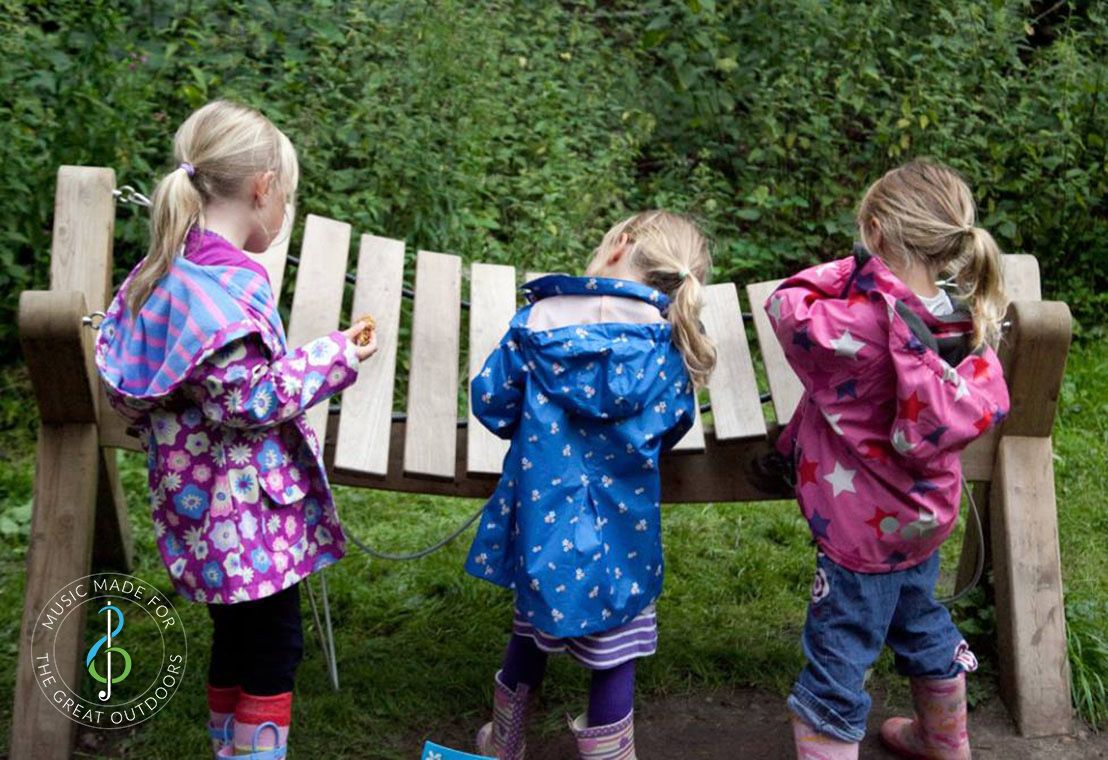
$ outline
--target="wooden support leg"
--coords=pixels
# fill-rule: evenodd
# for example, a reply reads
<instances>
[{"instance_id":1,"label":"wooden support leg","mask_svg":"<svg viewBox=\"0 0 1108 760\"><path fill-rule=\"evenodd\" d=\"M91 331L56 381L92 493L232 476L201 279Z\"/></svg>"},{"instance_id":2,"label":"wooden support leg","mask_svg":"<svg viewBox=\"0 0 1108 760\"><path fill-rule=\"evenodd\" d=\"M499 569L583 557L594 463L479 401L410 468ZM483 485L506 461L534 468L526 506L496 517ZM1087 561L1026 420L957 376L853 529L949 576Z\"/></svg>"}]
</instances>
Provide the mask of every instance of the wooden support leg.
<instances>
[{"instance_id":1,"label":"wooden support leg","mask_svg":"<svg viewBox=\"0 0 1108 760\"><path fill-rule=\"evenodd\" d=\"M31 649L36 618L50 598L66 584L89 573L92 545L94 508L100 455L96 424L90 423L43 424L39 432L32 518L27 561L27 585L25 590L10 753L11 760L62 760L70 756L77 724L65 717L42 692L38 684ZM56 640L54 671L71 684L78 682L83 640L83 624L64 628Z\"/></svg>"},{"instance_id":2,"label":"wooden support leg","mask_svg":"<svg viewBox=\"0 0 1108 760\"><path fill-rule=\"evenodd\" d=\"M1051 442L1047 437L1004 436L998 446L996 478L992 487L991 513L1001 693L1023 736L1039 736L1069 733L1072 729L1072 713Z\"/></svg>"},{"instance_id":3,"label":"wooden support leg","mask_svg":"<svg viewBox=\"0 0 1108 760\"><path fill-rule=\"evenodd\" d=\"M102 449L100 453L99 471L93 551L93 566L99 569L129 573L133 565L133 545L126 504L118 470L118 451L111 449Z\"/></svg>"}]
</instances>

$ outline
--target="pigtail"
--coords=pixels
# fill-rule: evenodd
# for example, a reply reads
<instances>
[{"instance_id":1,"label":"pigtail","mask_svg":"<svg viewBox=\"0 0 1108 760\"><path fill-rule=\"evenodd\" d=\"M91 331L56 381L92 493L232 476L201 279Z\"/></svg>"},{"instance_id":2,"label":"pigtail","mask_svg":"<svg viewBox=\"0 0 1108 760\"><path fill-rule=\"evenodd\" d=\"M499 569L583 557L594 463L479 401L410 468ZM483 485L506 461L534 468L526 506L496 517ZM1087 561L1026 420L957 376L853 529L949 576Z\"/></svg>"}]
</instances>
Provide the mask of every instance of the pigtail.
<instances>
[{"instance_id":1,"label":"pigtail","mask_svg":"<svg viewBox=\"0 0 1108 760\"><path fill-rule=\"evenodd\" d=\"M667 317L672 326L674 343L682 354L686 368L693 382L699 387L706 385L716 362L716 346L704 331L700 316L703 305L702 295L703 285L697 277L685 271L680 273L681 277L680 284L670 293L671 303L667 313Z\"/></svg>"},{"instance_id":2,"label":"pigtail","mask_svg":"<svg viewBox=\"0 0 1108 760\"><path fill-rule=\"evenodd\" d=\"M999 340L1000 328L1008 303L1004 288L1000 250L991 234L985 229L974 226L965 231L966 238L964 259L967 263L954 275L962 296L970 303L974 326L973 343L975 347L985 344L995 346Z\"/></svg>"},{"instance_id":3,"label":"pigtail","mask_svg":"<svg viewBox=\"0 0 1108 760\"><path fill-rule=\"evenodd\" d=\"M132 315L137 314L152 292L159 280L169 271L174 259L180 252L190 229L199 222L202 210L202 199L186 168L182 166L163 177L153 193L150 219L151 241L149 249L140 269L131 279L126 296L126 303Z\"/></svg>"}]
</instances>

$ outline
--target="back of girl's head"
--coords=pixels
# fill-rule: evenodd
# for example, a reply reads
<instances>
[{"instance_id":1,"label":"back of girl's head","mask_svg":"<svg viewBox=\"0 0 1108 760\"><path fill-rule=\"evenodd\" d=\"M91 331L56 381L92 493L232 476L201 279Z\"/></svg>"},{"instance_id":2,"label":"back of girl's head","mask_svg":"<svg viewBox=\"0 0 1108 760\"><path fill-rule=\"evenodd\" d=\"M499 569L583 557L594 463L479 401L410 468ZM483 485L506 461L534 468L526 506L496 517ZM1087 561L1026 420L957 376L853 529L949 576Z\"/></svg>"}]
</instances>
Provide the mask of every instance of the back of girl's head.
<instances>
[{"instance_id":1,"label":"back of girl's head","mask_svg":"<svg viewBox=\"0 0 1108 760\"><path fill-rule=\"evenodd\" d=\"M257 110L221 99L207 104L190 115L175 133L173 148L175 168L159 181L152 196L150 248L143 265L131 280L126 297L128 307L136 314L180 251L190 229L195 225L203 226L205 205L214 200L245 197L251 180L262 172L274 171L277 185L291 202L298 182L298 165L295 150L288 138Z\"/></svg>"},{"instance_id":2,"label":"back of girl's head","mask_svg":"<svg viewBox=\"0 0 1108 760\"><path fill-rule=\"evenodd\" d=\"M976 209L969 187L955 171L942 165L916 160L887 173L867 190L859 209L858 224L862 240L866 247L896 268L916 262L930 271L953 277L961 297L967 301L972 311L974 326L973 342L975 346L986 342L995 345L1007 304L1004 288L999 248L990 233L976 225Z\"/></svg>"},{"instance_id":3,"label":"back of girl's head","mask_svg":"<svg viewBox=\"0 0 1108 760\"><path fill-rule=\"evenodd\" d=\"M673 328L673 341L681 352L690 376L698 386L706 383L715 365L716 353L714 343L703 331L700 319L702 305L702 288L709 278L712 263L707 241L695 223L681 215L659 210L640 212L618 223L607 232L594 255L602 257L618 245L623 236L627 236L629 264L641 275L643 282L667 295L672 300L666 315Z\"/></svg>"}]
</instances>

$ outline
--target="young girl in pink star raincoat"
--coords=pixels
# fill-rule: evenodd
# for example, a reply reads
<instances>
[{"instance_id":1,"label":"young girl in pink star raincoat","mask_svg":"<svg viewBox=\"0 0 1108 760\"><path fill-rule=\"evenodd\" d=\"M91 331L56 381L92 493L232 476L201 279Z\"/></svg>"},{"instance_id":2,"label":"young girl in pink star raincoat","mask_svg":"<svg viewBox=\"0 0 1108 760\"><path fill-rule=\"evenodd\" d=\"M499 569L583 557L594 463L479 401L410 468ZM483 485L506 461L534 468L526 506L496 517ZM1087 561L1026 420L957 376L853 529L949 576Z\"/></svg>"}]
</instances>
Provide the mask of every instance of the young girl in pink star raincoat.
<instances>
[{"instance_id":1,"label":"young girl in pink star raincoat","mask_svg":"<svg viewBox=\"0 0 1108 760\"><path fill-rule=\"evenodd\" d=\"M904 757L970 758L966 726L965 676L977 663L944 607L934 599L940 547L955 526L961 497L961 450L1004 418L1010 399L994 348L1005 303L998 248L988 232L976 226L974 202L964 181L948 168L917 161L891 171L869 188L859 210L861 241L853 256L808 269L786 280L765 303L776 334L806 391L777 445L795 464L797 498L818 547L817 572L802 641L808 663L789 696L798 758L856 758L871 703L864 689L864 675L886 644L895 652L898 671L910 678L917 719L891 719L881 728L884 742ZM955 283L950 292L935 284L941 274Z\"/></svg>"},{"instance_id":2,"label":"young girl in pink star raincoat","mask_svg":"<svg viewBox=\"0 0 1108 760\"><path fill-rule=\"evenodd\" d=\"M151 250L120 288L101 326L95 357L112 405L134 422L147 455L153 519L159 547L176 589L188 599L207 604L214 625L208 681L209 727L216 756L245 755L260 760L285 757L294 675L303 651L298 581L343 557L345 540L329 489L319 443L301 412L353 383L359 362L376 351L375 341L360 347L352 339L365 325L323 336L289 352L265 270L243 251L265 252L279 232L297 183L297 157L289 140L258 112L231 103L215 101L194 113L178 131L173 144L179 167L161 180L153 196Z\"/></svg>"}]
</instances>

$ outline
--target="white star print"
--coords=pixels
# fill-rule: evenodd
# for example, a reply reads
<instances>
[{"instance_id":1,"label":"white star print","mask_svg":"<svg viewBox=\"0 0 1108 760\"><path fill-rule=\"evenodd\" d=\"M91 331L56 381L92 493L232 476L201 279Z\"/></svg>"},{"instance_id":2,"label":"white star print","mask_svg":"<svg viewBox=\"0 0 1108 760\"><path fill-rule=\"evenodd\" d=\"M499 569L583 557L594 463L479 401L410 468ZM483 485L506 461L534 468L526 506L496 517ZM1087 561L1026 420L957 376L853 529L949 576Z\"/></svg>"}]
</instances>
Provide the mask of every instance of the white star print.
<instances>
[{"instance_id":1,"label":"white star print","mask_svg":"<svg viewBox=\"0 0 1108 760\"><path fill-rule=\"evenodd\" d=\"M965 378L959 375L958 386L955 395L955 401L958 401L969 394L969 389Z\"/></svg>"},{"instance_id":2,"label":"white star print","mask_svg":"<svg viewBox=\"0 0 1108 760\"><path fill-rule=\"evenodd\" d=\"M771 299L767 308L767 312L775 321L779 321L781 317L781 298L774 298Z\"/></svg>"},{"instance_id":3,"label":"white star print","mask_svg":"<svg viewBox=\"0 0 1108 760\"><path fill-rule=\"evenodd\" d=\"M821 412L834 432L840 436L844 434L839 424L842 415L841 413L833 414L829 414L825 411L821 411Z\"/></svg>"},{"instance_id":4,"label":"white star print","mask_svg":"<svg viewBox=\"0 0 1108 760\"><path fill-rule=\"evenodd\" d=\"M829 474L824 476L824 479L832 485L834 497L845 491L855 493L853 481L856 470L844 468L841 463L836 462L834 470Z\"/></svg>"},{"instance_id":5,"label":"white star print","mask_svg":"<svg viewBox=\"0 0 1108 760\"><path fill-rule=\"evenodd\" d=\"M830 341L830 345L834 347L836 355L856 359L860 350L865 347L865 343L855 339L848 330L844 330L841 336L837 339Z\"/></svg>"},{"instance_id":6,"label":"white star print","mask_svg":"<svg viewBox=\"0 0 1108 760\"><path fill-rule=\"evenodd\" d=\"M898 428L894 433L892 437L892 443L895 449L902 454L910 451L915 448L916 444L908 441L902 428Z\"/></svg>"}]
</instances>

